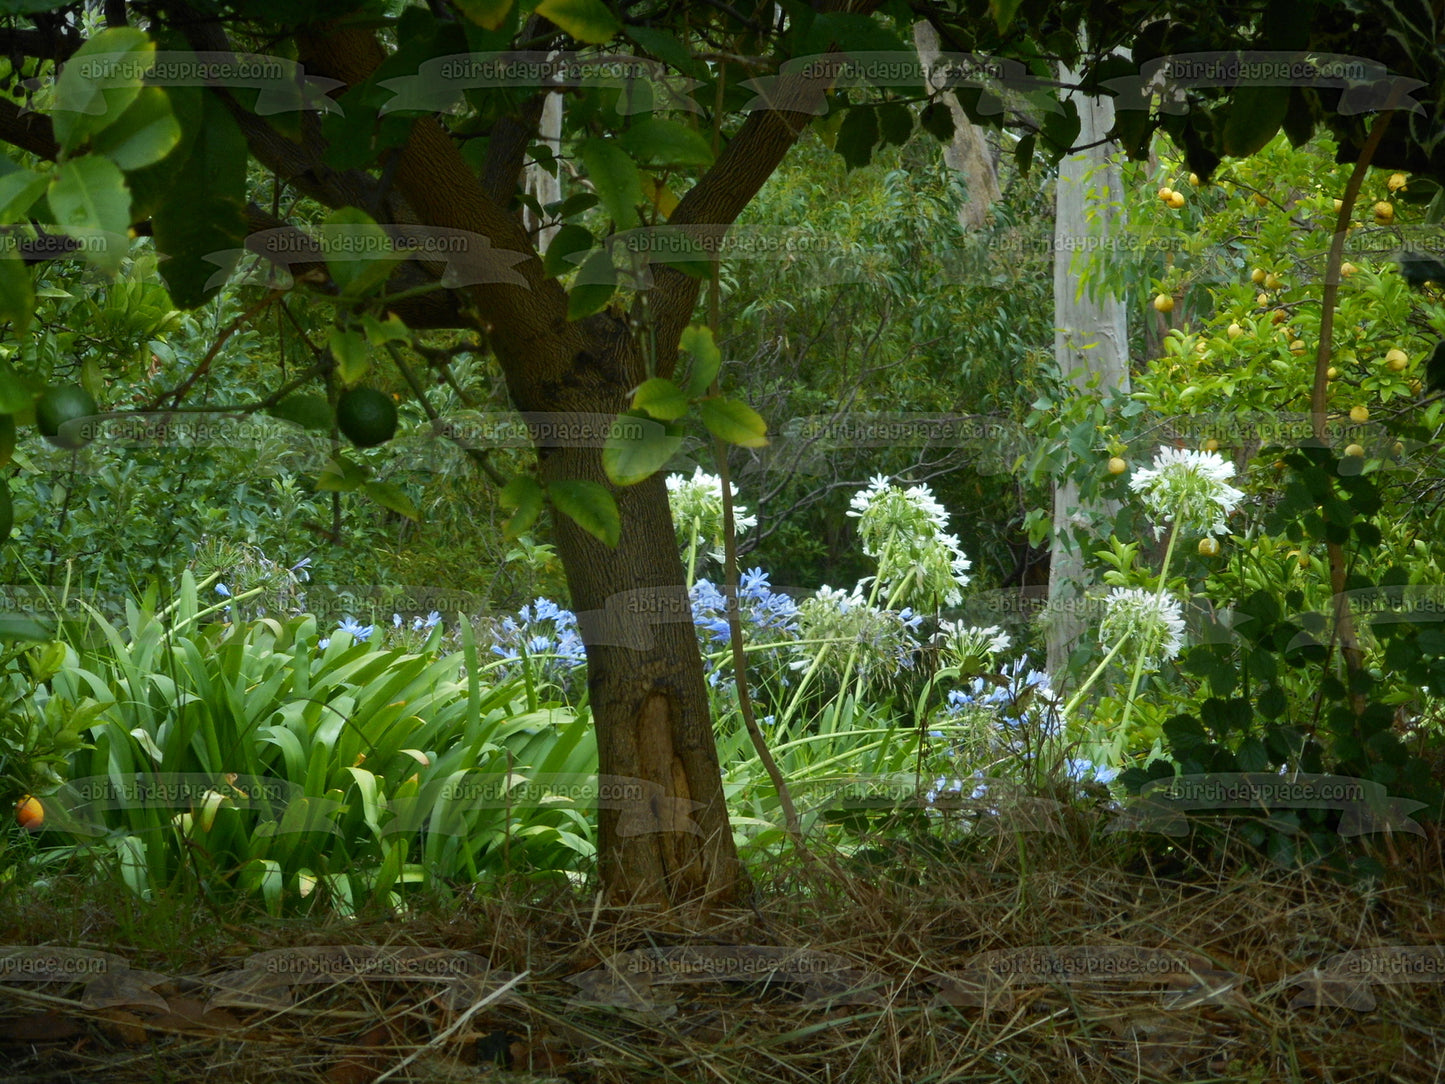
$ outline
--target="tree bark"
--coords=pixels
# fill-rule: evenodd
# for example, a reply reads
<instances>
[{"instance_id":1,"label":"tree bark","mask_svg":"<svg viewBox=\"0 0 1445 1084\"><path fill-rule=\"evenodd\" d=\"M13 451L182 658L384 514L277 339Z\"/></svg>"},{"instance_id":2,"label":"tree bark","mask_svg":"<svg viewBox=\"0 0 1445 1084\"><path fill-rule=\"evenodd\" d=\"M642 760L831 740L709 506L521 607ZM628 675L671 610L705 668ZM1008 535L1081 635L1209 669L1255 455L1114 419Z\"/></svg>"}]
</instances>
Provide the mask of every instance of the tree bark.
<instances>
[{"instance_id":1,"label":"tree bark","mask_svg":"<svg viewBox=\"0 0 1445 1084\"><path fill-rule=\"evenodd\" d=\"M605 898L611 906L666 906L687 901L732 903L745 885L727 814L705 680L663 478L658 475L614 493L623 525L619 546L611 550L563 515L553 518L557 545L587 650L590 701L597 727L600 781L626 795L623 803L603 803L599 811L599 874ZM542 460L543 478L584 478L606 484L597 448L553 448ZM625 341L602 353L600 370L607 373L624 360L637 362ZM624 381L615 385L620 393L630 386Z\"/></svg>"},{"instance_id":2,"label":"tree bark","mask_svg":"<svg viewBox=\"0 0 1445 1084\"><path fill-rule=\"evenodd\" d=\"M945 90L940 97L950 110L954 126L954 138L944 149L945 164L965 179L968 199L959 209L960 224L969 229L979 229L985 226L990 206L1002 198L995 167L982 131L969 119L952 90ZM940 55L938 31L926 20L914 24L915 47L925 71L930 71Z\"/></svg>"},{"instance_id":3,"label":"tree bark","mask_svg":"<svg viewBox=\"0 0 1445 1084\"><path fill-rule=\"evenodd\" d=\"M561 136L564 100L562 94L553 92L546 95L543 101L536 140L551 149L554 155L562 154ZM534 163L526 168L525 190L543 206L561 200L561 177ZM524 225L528 232L537 234L536 247L544 253L560 228L556 225L544 226L530 210L524 210Z\"/></svg>"},{"instance_id":4,"label":"tree bark","mask_svg":"<svg viewBox=\"0 0 1445 1084\"><path fill-rule=\"evenodd\" d=\"M1108 292L1092 297L1079 291L1081 276L1088 274L1095 257L1080 254L1076 263L1074 239L1091 235L1109 235L1123 226L1106 204L1120 197L1122 181L1119 167L1105 144L1062 158L1058 168L1054 258L1055 348L1058 367L1078 395L1096 397L1110 387L1129 388L1126 315L1122 300ZM1095 524L1116 514L1117 502L1082 503L1077 483L1066 479L1055 486L1047 619L1047 668L1057 688L1063 686L1069 657L1087 627L1082 601L1091 582L1075 532L1093 533ZM1112 100L1074 93L1081 122L1078 143L1086 146L1101 139L1114 123ZM1077 81L1076 72L1061 68L1060 78L1065 84ZM1092 224L1087 216L1091 208L1095 211Z\"/></svg>"}]
</instances>

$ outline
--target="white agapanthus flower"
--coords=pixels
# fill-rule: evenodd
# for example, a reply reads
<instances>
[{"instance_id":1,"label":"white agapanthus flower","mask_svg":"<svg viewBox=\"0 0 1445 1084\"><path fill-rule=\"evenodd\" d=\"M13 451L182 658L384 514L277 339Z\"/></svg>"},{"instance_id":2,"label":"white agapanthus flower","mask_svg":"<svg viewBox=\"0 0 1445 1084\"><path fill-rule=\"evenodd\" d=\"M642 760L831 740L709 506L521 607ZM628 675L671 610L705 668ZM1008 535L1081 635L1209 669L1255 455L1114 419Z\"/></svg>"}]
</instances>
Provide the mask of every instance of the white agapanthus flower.
<instances>
[{"instance_id":1,"label":"white agapanthus flower","mask_svg":"<svg viewBox=\"0 0 1445 1084\"><path fill-rule=\"evenodd\" d=\"M1011 637L997 626L967 626L961 621L944 621L939 624L937 638L945 649L962 659L985 657L1008 651L1012 644Z\"/></svg>"},{"instance_id":2,"label":"white agapanthus flower","mask_svg":"<svg viewBox=\"0 0 1445 1084\"><path fill-rule=\"evenodd\" d=\"M680 547L686 552L696 531L698 548L720 563L724 562L723 513L722 483L719 476L706 474L698 466L690 479L680 474L671 474L665 479L673 519ZM734 518L736 533L741 534L757 525L756 517L748 514L746 508L736 502L736 492L734 488Z\"/></svg>"},{"instance_id":3,"label":"white agapanthus flower","mask_svg":"<svg viewBox=\"0 0 1445 1084\"><path fill-rule=\"evenodd\" d=\"M1100 641L1108 651L1123 642L1121 654L1128 656L1142 655L1145 665L1152 669L1177 656L1181 648L1184 625L1180 603L1174 596L1166 594L1160 595L1137 588L1113 588L1105 601L1106 611L1099 630Z\"/></svg>"},{"instance_id":4,"label":"white agapanthus flower","mask_svg":"<svg viewBox=\"0 0 1445 1084\"><path fill-rule=\"evenodd\" d=\"M813 597L822 605L831 607L846 614L856 606L865 605L866 600L857 586L851 592L840 588L834 588L824 585L815 592Z\"/></svg>"},{"instance_id":5,"label":"white agapanthus flower","mask_svg":"<svg viewBox=\"0 0 1445 1084\"><path fill-rule=\"evenodd\" d=\"M1200 529L1212 534L1227 533L1226 517L1238 507L1246 494L1228 483L1234 476L1234 467L1216 453L1161 447L1156 455L1151 468L1135 471L1129 484L1154 514L1166 522L1177 522L1181 530ZM1163 529L1156 528L1156 537Z\"/></svg>"},{"instance_id":6,"label":"white agapanthus flower","mask_svg":"<svg viewBox=\"0 0 1445 1084\"><path fill-rule=\"evenodd\" d=\"M969 581L967 571L971 566L956 536L945 534L948 515L925 484L903 489L880 474L852 498L847 515L859 519L859 533L865 553L879 561L878 576L881 586L890 592L906 579L909 583L900 602L930 609L937 605L957 605L962 599L962 589Z\"/></svg>"},{"instance_id":7,"label":"white agapanthus flower","mask_svg":"<svg viewBox=\"0 0 1445 1084\"><path fill-rule=\"evenodd\" d=\"M914 667L913 656L918 644L915 634L923 618L910 609L890 610L871 605L858 586L849 592L824 586L797 606L796 619L799 628L798 659L790 665L796 670L818 669L835 681L849 672L866 681L886 680Z\"/></svg>"}]
</instances>

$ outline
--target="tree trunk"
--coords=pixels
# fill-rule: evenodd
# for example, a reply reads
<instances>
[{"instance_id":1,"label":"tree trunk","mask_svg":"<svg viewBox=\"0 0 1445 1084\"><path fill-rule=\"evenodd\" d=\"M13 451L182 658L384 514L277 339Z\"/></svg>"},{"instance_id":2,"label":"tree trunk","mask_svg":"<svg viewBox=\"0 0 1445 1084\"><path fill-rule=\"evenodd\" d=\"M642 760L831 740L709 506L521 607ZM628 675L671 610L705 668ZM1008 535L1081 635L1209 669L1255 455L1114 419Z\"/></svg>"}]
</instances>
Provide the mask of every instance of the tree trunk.
<instances>
[{"instance_id":1,"label":"tree trunk","mask_svg":"<svg viewBox=\"0 0 1445 1084\"><path fill-rule=\"evenodd\" d=\"M968 199L959 209L960 222L967 229L979 229L985 225L990 206L1002 198L993 161L981 129L970 121L952 90L945 90L940 97L948 106L954 123L954 139L944 149L945 164L965 179ZM941 52L937 30L927 20L914 23L915 46L925 71L931 71Z\"/></svg>"},{"instance_id":2,"label":"tree trunk","mask_svg":"<svg viewBox=\"0 0 1445 1084\"><path fill-rule=\"evenodd\" d=\"M733 903L746 885L728 821L704 672L662 474L635 485L613 489L623 527L618 547L610 549L561 513L553 515L556 540L587 653L590 703L596 725L600 784L616 798L599 801L599 871L605 898L610 906L666 906L693 901ZM606 317L589 321L590 349L575 356L572 378L550 392L561 399L548 414L564 419L568 413L615 413L626 407L626 393L644 378L642 359L622 322ZM607 484L598 447L539 448L541 480L576 478Z\"/></svg>"},{"instance_id":3,"label":"tree trunk","mask_svg":"<svg viewBox=\"0 0 1445 1084\"><path fill-rule=\"evenodd\" d=\"M697 901L735 903L747 885L729 826L701 658L662 476L625 488L611 488L602 469L600 439L568 447L537 447L541 481L585 479L608 487L617 503L621 526L620 545L611 550L560 513L554 516L556 539L588 658L590 703L597 732L600 783L611 791L599 797L599 867L605 897L612 906L666 906ZM576 322L567 319L567 294L548 274L519 217L505 209L523 172L524 152L541 112L524 121L498 120L481 183L444 126L429 117L416 120L394 166L394 186L418 222L485 237L487 249L519 254L511 279L464 287L472 326L487 333L515 407L564 424L580 415L614 416L629 406L629 393L649 375L633 331L646 324L655 344L657 376L671 375L681 335L692 319L699 291L698 279L662 266L646 304L635 303L631 322L612 310ZM781 78L768 109L754 111L672 213L670 223L725 227L736 220L819 110L829 79L825 73ZM386 55L369 29L334 25L297 34L300 55L309 70L355 87L379 67ZM256 126L253 153L276 168L295 153L267 139L268 126ZM319 170L285 169L286 179L324 189ZM865 14L878 0L862 0L850 9Z\"/></svg>"},{"instance_id":4,"label":"tree trunk","mask_svg":"<svg viewBox=\"0 0 1445 1084\"><path fill-rule=\"evenodd\" d=\"M559 92L545 95L538 127L537 141L551 150L554 155L561 156L561 138L563 107L563 97ZM527 166L524 184L525 191L536 199L543 208L562 199L561 177L536 163ZM524 209L523 216L524 226L529 234L535 234L537 251L545 252L561 225L542 226L541 221L528 209ZM554 168L562 168L558 162Z\"/></svg>"},{"instance_id":5,"label":"tree trunk","mask_svg":"<svg viewBox=\"0 0 1445 1084\"><path fill-rule=\"evenodd\" d=\"M1068 242L1086 236L1109 236L1123 228L1106 204L1121 198L1121 171L1105 144L1066 157L1059 162L1056 195L1054 286L1057 364L1078 395L1097 397L1111 387L1129 390L1126 314L1122 300L1108 292L1094 298L1078 292L1082 276L1089 273L1095 257L1086 254L1074 255L1077 247ZM1057 688L1064 683L1069 656L1086 628L1083 594L1091 582L1075 532L1091 535L1097 522L1111 518L1118 511L1116 502L1082 503L1076 482L1064 479L1055 486L1047 624L1047 667ZM1074 93L1081 122L1078 143L1086 146L1101 139L1114 123L1113 101L1105 97L1091 98ZM1077 73L1061 68L1060 78L1065 84L1076 81ZM1088 385L1095 376L1099 383L1091 390ZM1086 213L1095 211L1092 223Z\"/></svg>"}]
</instances>

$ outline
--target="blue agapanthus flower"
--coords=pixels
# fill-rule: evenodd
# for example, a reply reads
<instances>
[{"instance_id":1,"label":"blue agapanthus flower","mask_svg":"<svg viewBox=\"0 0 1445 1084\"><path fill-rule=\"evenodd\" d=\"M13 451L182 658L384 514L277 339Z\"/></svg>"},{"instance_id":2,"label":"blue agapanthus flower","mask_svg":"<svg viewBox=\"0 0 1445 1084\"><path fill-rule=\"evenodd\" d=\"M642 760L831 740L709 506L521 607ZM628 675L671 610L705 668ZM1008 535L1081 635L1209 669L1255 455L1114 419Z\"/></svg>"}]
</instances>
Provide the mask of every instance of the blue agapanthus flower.
<instances>
[{"instance_id":1,"label":"blue agapanthus flower","mask_svg":"<svg viewBox=\"0 0 1445 1084\"><path fill-rule=\"evenodd\" d=\"M586 662L585 646L577 628L577 620L574 613L543 597L520 608L515 619L510 616L503 618L491 651L495 655L517 665L504 668L507 675L515 674L525 655L533 675L568 690L577 682ZM440 615L433 611L424 622L418 617L417 629L433 627L440 619Z\"/></svg>"},{"instance_id":2,"label":"blue agapanthus flower","mask_svg":"<svg viewBox=\"0 0 1445 1084\"><path fill-rule=\"evenodd\" d=\"M735 607L748 644L769 643L797 638L799 631L796 603L789 595L771 590L767 573L760 567L740 573L735 603L718 586L706 579L696 581L691 590L693 621L702 638L704 651L716 656L707 659L707 679L716 688L725 680L724 668L731 660L722 649L729 645L731 637L729 619L730 608Z\"/></svg>"},{"instance_id":3,"label":"blue agapanthus flower","mask_svg":"<svg viewBox=\"0 0 1445 1084\"><path fill-rule=\"evenodd\" d=\"M1059 736L1063 727L1062 700L1052 689L1048 675L1029 666L1028 657L1023 657L1006 666L994 680L987 677L976 677L966 689L954 689L946 696L949 714L959 714L970 709L987 709L995 712L1006 726L1017 728L1028 722L1037 724L1046 736Z\"/></svg>"},{"instance_id":4,"label":"blue agapanthus flower","mask_svg":"<svg viewBox=\"0 0 1445 1084\"><path fill-rule=\"evenodd\" d=\"M337 631L346 632L359 641L368 641L374 630L374 626L369 625L364 626L347 614L338 624Z\"/></svg>"},{"instance_id":5,"label":"blue agapanthus flower","mask_svg":"<svg viewBox=\"0 0 1445 1084\"><path fill-rule=\"evenodd\" d=\"M1071 758L1067 760L1065 768L1066 774L1070 779L1080 783L1091 782L1106 784L1113 782L1119 776L1119 769L1110 767L1100 766L1085 758Z\"/></svg>"}]
</instances>

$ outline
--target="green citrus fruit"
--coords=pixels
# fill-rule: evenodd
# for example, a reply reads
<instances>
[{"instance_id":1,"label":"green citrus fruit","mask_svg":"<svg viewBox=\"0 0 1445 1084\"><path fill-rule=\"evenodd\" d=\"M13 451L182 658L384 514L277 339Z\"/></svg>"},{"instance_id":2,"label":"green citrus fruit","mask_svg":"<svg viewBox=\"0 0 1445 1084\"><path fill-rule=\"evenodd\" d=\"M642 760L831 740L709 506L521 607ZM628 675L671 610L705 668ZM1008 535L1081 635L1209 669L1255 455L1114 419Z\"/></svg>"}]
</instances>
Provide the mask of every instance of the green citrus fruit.
<instances>
[{"instance_id":1,"label":"green citrus fruit","mask_svg":"<svg viewBox=\"0 0 1445 1084\"><path fill-rule=\"evenodd\" d=\"M16 443L16 427L13 415L7 414L0 414L0 468L10 463Z\"/></svg>"},{"instance_id":2,"label":"green citrus fruit","mask_svg":"<svg viewBox=\"0 0 1445 1084\"><path fill-rule=\"evenodd\" d=\"M48 387L35 404L36 425L40 433L50 439L51 443L63 448L79 448L88 442L88 438L75 433L61 433L62 426L75 420L97 416L99 411L94 399L80 386Z\"/></svg>"},{"instance_id":3,"label":"green citrus fruit","mask_svg":"<svg viewBox=\"0 0 1445 1084\"><path fill-rule=\"evenodd\" d=\"M397 426L396 406L391 397L375 389L362 387L343 392L337 403L336 413L338 425L342 433L358 447L370 447L384 443L394 436Z\"/></svg>"}]
</instances>

